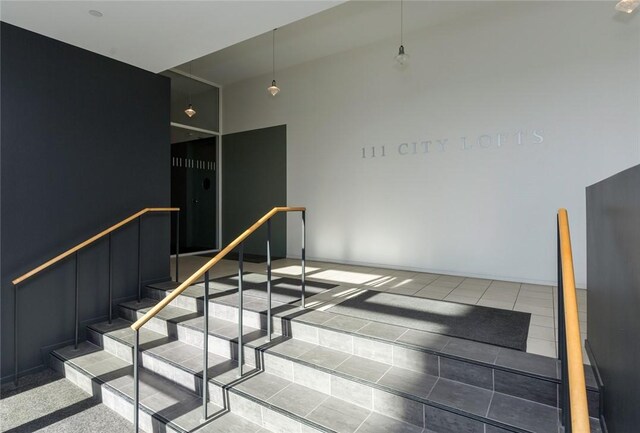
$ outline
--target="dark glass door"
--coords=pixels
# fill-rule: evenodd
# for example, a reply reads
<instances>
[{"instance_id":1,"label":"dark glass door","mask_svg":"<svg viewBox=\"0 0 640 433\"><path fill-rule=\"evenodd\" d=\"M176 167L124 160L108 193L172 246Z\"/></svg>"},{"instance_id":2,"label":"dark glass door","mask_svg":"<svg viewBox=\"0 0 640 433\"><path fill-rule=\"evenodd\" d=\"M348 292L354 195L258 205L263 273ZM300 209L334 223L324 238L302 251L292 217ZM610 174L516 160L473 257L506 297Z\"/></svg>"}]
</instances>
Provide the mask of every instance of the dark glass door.
<instances>
[{"instance_id":1,"label":"dark glass door","mask_svg":"<svg viewBox=\"0 0 640 433\"><path fill-rule=\"evenodd\" d=\"M180 252L208 251L216 248L216 161L216 153L217 137L208 138L172 144L172 187L171 192L172 206L180 207ZM172 243L175 247L175 232Z\"/></svg>"}]
</instances>

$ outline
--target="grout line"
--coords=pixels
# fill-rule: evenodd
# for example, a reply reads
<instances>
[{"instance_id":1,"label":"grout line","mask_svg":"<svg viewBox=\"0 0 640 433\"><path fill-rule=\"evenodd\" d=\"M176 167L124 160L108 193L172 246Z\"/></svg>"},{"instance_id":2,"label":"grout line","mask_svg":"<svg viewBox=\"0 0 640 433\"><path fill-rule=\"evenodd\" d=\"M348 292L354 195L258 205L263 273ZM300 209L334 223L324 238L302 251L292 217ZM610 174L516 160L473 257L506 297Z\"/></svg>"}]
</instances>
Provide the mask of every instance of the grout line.
<instances>
[{"instance_id":1,"label":"grout line","mask_svg":"<svg viewBox=\"0 0 640 433\"><path fill-rule=\"evenodd\" d=\"M304 415L305 418L314 411L318 408L330 398L334 397L333 396L331 393L327 395L326 396L326 397L322 399L319 403L308 412Z\"/></svg>"},{"instance_id":2,"label":"grout line","mask_svg":"<svg viewBox=\"0 0 640 433\"><path fill-rule=\"evenodd\" d=\"M290 383L279 391L274 394L270 397L265 400L265 402L271 401L270 400L278 395L291 386L294 382L291 381Z\"/></svg>"},{"instance_id":3,"label":"grout line","mask_svg":"<svg viewBox=\"0 0 640 433\"><path fill-rule=\"evenodd\" d=\"M359 429L363 426L367 419L372 415L373 411L371 410L369 414L367 416L354 431L353 433L357 433Z\"/></svg>"}]
</instances>

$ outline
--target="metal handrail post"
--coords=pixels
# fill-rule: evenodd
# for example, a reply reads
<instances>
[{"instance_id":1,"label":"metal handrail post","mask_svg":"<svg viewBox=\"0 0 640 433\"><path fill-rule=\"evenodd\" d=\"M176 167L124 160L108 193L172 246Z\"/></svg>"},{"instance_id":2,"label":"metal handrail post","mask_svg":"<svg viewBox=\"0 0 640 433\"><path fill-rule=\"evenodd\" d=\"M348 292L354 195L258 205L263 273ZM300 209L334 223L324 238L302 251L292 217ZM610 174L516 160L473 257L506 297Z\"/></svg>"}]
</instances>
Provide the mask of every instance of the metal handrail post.
<instances>
[{"instance_id":1,"label":"metal handrail post","mask_svg":"<svg viewBox=\"0 0 640 433\"><path fill-rule=\"evenodd\" d=\"M78 349L79 329L79 299L78 276L78 254L76 251L75 256L75 330L74 349L76 350Z\"/></svg>"},{"instance_id":2,"label":"metal handrail post","mask_svg":"<svg viewBox=\"0 0 640 433\"><path fill-rule=\"evenodd\" d=\"M109 258L108 262L109 266L109 271L108 273L109 277L108 282L109 280L109 293L108 300L109 304L108 311L108 323L112 325L112 299L113 293L112 262L112 236L109 232L108 239L108 250Z\"/></svg>"},{"instance_id":3,"label":"metal handrail post","mask_svg":"<svg viewBox=\"0 0 640 433\"><path fill-rule=\"evenodd\" d=\"M209 300L208 296L209 292L209 270L205 274L204 297L203 296L204 308L203 306L204 322L203 361L202 386L203 421L207 419L207 407L208 385L208 341L209 319Z\"/></svg>"},{"instance_id":4,"label":"metal handrail post","mask_svg":"<svg viewBox=\"0 0 640 433\"><path fill-rule=\"evenodd\" d=\"M271 292L272 288L272 274L271 251L271 218L267 222L267 242L266 246L267 254L267 327L268 341L270 342L272 339L272 311L271 307L272 303L272 296Z\"/></svg>"},{"instance_id":5,"label":"metal handrail post","mask_svg":"<svg viewBox=\"0 0 640 433\"><path fill-rule=\"evenodd\" d=\"M305 307L305 300L306 278L305 274L306 256L306 211L303 210L301 214L302 230L302 238L301 261L301 308L304 309Z\"/></svg>"},{"instance_id":6,"label":"metal handrail post","mask_svg":"<svg viewBox=\"0 0 640 433\"><path fill-rule=\"evenodd\" d=\"M178 282L179 280L179 245L180 237L179 239L180 228L179 221L180 211L176 211L176 237L175 258L176 256L175 263L175 281Z\"/></svg>"},{"instance_id":7,"label":"metal handrail post","mask_svg":"<svg viewBox=\"0 0 640 433\"><path fill-rule=\"evenodd\" d=\"M137 253L138 257L138 303L142 302L141 301L141 216L139 216L138 219L138 249Z\"/></svg>"},{"instance_id":8,"label":"metal handrail post","mask_svg":"<svg viewBox=\"0 0 640 433\"><path fill-rule=\"evenodd\" d=\"M136 330L135 333L133 353L134 394L134 402L133 406L134 416L134 431L137 433L139 432L139 374L138 359L139 337L139 330Z\"/></svg>"},{"instance_id":9,"label":"metal handrail post","mask_svg":"<svg viewBox=\"0 0 640 433\"><path fill-rule=\"evenodd\" d=\"M239 278L238 301L238 372L240 378L243 374L243 242L239 246Z\"/></svg>"},{"instance_id":10,"label":"metal handrail post","mask_svg":"<svg viewBox=\"0 0 640 433\"><path fill-rule=\"evenodd\" d=\"M17 388L18 382L18 285L14 283L14 384Z\"/></svg>"}]
</instances>

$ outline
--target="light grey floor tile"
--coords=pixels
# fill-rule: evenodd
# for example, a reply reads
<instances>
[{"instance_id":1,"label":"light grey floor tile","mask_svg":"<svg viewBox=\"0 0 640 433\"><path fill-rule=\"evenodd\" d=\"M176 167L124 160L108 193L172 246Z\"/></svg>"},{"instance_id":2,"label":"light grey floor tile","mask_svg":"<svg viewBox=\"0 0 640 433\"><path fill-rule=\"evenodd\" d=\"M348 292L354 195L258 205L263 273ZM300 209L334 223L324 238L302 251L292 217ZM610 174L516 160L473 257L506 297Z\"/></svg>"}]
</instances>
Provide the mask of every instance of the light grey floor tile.
<instances>
[{"instance_id":1,"label":"light grey floor tile","mask_svg":"<svg viewBox=\"0 0 640 433\"><path fill-rule=\"evenodd\" d=\"M317 365L327 368L333 369L346 360L351 355L346 353L326 348L317 345L315 348L301 355L298 359Z\"/></svg>"},{"instance_id":2,"label":"light grey floor tile","mask_svg":"<svg viewBox=\"0 0 640 433\"><path fill-rule=\"evenodd\" d=\"M356 332L359 334L366 335L375 337L390 341L394 341L404 333L407 332L405 328L388 324L377 322L371 322L365 326L361 328Z\"/></svg>"},{"instance_id":3,"label":"light grey floor tile","mask_svg":"<svg viewBox=\"0 0 640 433\"><path fill-rule=\"evenodd\" d=\"M514 304L513 300L512 302L498 300L494 300L482 298L478 301L477 305L508 310L513 310Z\"/></svg>"},{"instance_id":4,"label":"light grey floor tile","mask_svg":"<svg viewBox=\"0 0 640 433\"><path fill-rule=\"evenodd\" d=\"M557 357L556 344L550 341L533 338L528 338L527 343L527 352L541 355L551 357Z\"/></svg>"},{"instance_id":5,"label":"light grey floor tile","mask_svg":"<svg viewBox=\"0 0 640 433\"><path fill-rule=\"evenodd\" d=\"M556 341L555 333L554 328L544 327L531 324L529 328L529 332L528 337L533 338L551 341Z\"/></svg>"},{"instance_id":6,"label":"light grey floor tile","mask_svg":"<svg viewBox=\"0 0 640 433\"><path fill-rule=\"evenodd\" d=\"M259 399L266 400L270 398L291 384L291 382L278 376L262 372L246 380L241 380L234 388L247 393Z\"/></svg>"},{"instance_id":7,"label":"light grey floor tile","mask_svg":"<svg viewBox=\"0 0 640 433\"><path fill-rule=\"evenodd\" d=\"M413 295L422 289L423 285L418 286L414 285L410 285L412 286L405 286L393 287L386 290L387 293L391 293L405 295Z\"/></svg>"},{"instance_id":8,"label":"light grey floor tile","mask_svg":"<svg viewBox=\"0 0 640 433\"><path fill-rule=\"evenodd\" d=\"M325 394L295 383L290 385L269 399L268 402L278 407L300 416L304 417L326 400L329 396Z\"/></svg>"},{"instance_id":9,"label":"light grey floor tile","mask_svg":"<svg viewBox=\"0 0 640 433\"><path fill-rule=\"evenodd\" d=\"M522 292L518 297L516 304L517 305L529 306L536 307L553 308L553 301L550 299L530 298L522 295Z\"/></svg>"},{"instance_id":10,"label":"light grey floor tile","mask_svg":"<svg viewBox=\"0 0 640 433\"><path fill-rule=\"evenodd\" d=\"M339 433L353 433L369 415L370 411L336 398L330 397L308 415L308 419L326 427Z\"/></svg>"},{"instance_id":11,"label":"light grey floor tile","mask_svg":"<svg viewBox=\"0 0 640 433\"><path fill-rule=\"evenodd\" d=\"M442 335L419 330L409 329L397 339L398 342L405 343L424 348L426 348L438 351L442 349L449 341L449 337Z\"/></svg>"},{"instance_id":12,"label":"light grey floor tile","mask_svg":"<svg viewBox=\"0 0 640 433\"><path fill-rule=\"evenodd\" d=\"M377 382L391 367L390 365L353 355L349 358L339 365L335 370L359 378L372 382Z\"/></svg>"},{"instance_id":13,"label":"light grey floor tile","mask_svg":"<svg viewBox=\"0 0 640 433\"><path fill-rule=\"evenodd\" d=\"M443 299L446 301L460 303L466 304L470 304L474 305L479 301L479 297L475 297L461 296L449 294L446 298Z\"/></svg>"},{"instance_id":14,"label":"light grey floor tile","mask_svg":"<svg viewBox=\"0 0 640 433\"><path fill-rule=\"evenodd\" d=\"M553 317L537 315L532 313L531 318L531 323L532 325L541 326L549 328L555 328L556 326L556 322Z\"/></svg>"},{"instance_id":15,"label":"light grey floor tile","mask_svg":"<svg viewBox=\"0 0 640 433\"><path fill-rule=\"evenodd\" d=\"M362 424L358 429L356 433L421 433L423 428L410 424L373 412L370 415Z\"/></svg>"},{"instance_id":16,"label":"light grey floor tile","mask_svg":"<svg viewBox=\"0 0 640 433\"><path fill-rule=\"evenodd\" d=\"M438 378L434 376L397 367L391 367L378 382L379 384L404 393L417 397L426 398L435 384Z\"/></svg>"},{"instance_id":17,"label":"light grey floor tile","mask_svg":"<svg viewBox=\"0 0 640 433\"><path fill-rule=\"evenodd\" d=\"M372 322L369 321L353 317L342 315L335 315L334 317L324 323L323 325L333 329L346 331L349 332L353 332L357 331Z\"/></svg>"},{"instance_id":18,"label":"light grey floor tile","mask_svg":"<svg viewBox=\"0 0 640 433\"><path fill-rule=\"evenodd\" d=\"M317 347L317 345L300 340L290 338L288 339L284 339L281 341L277 341L275 338L271 345L268 345L267 351L271 353L275 353L280 354L294 358L297 358L307 352Z\"/></svg>"}]
</instances>

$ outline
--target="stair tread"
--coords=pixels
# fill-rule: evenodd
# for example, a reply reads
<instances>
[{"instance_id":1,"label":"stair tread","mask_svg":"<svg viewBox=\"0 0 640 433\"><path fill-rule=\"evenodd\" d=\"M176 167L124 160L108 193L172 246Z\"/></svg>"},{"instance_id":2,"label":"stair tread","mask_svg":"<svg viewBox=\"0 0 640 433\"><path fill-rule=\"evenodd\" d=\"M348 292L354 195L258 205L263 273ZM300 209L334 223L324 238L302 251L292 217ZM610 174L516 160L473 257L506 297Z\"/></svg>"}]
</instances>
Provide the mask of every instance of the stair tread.
<instances>
[{"instance_id":1,"label":"stair tread","mask_svg":"<svg viewBox=\"0 0 640 433\"><path fill-rule=\"evenodd\" d=\"M285 319L377 341L393 345L399 345L419 350L462 358L535 376L559 380L558 361L553 358L490 345L415 329L409 329L382 322L370 321L325 311L310 309L300 310L299 302L288 304L279 304L273 301L273 318ZM230 285L226 285L226 293L216 289L210 289L210 303L231 306L237 308L237 287L233 287L233 291L229 290ZM267 300L245 293L245 310L265 314L267 307ZM204 286L194 285L188 289L190 296L202 298L204 292ZM588 389L597 390L591 371L586 371ZM313 297L308 299L307 305L313 307ZM154 290L166 291L156 286L150 286Z\"/></svg>"},{"instance_id":2,"label":"stair tread","mask_svg":"<svg viewBox=\"0 0 640 433\"><path fill-rule=\"evenodd\" d=\"M557 409L553 407L508 396L495 398L499 393L467 384L401 368L298 340L280 337L267 344L265 351L276 353L281 343L290 357L354 380L374 386L378 385L407 397L483 418L518 426L526 426L540 421L535 419L543 412L547 422L557 419ZM208 378L214 383L234 389L282 410L310 420L332 429L331 419L324 420L323 416L332 412L333 408L329 400L335 397L273 374L247 366L242 380L237 377L237 362L214 354L209 354ZM156 356L195 374L202 374L202 349L177 340L148 350ZM526 410L518 415L518 425L504 412L492 407L494 398L497 405L505 401L513 401ZM357 419L359 414L372 412L354 404L351 416ZM319 409L313 416L311 411L316 405ZM411 431L410 423L405 431ZM528 413L533 413L534 417L528 417Z\"/></svg>"},{"instance_id":3,"label":"stair tread","mask_svg":"<svg viewBox=\"0 0 640 433\"><path fill-rule=\"evenodd\" d=\"M200 396L176 386L174 382L152 373L142 367L139 370L139 392L140 404L144 407L168 421L186 431L190 431L202 424L202 401ZM99 380L132 400L133 396L133 366L126 362L108 353L89 342L79 343L78 351L71 346L60 349L52 352L59 358L82 369L85 373ZM259 426L212 403L208 403L208 416L216 419L198 431L205 432L241 431L248 432L268 431Z\"/></svg>"}]
</instances>

